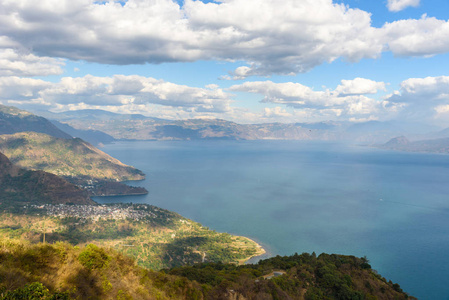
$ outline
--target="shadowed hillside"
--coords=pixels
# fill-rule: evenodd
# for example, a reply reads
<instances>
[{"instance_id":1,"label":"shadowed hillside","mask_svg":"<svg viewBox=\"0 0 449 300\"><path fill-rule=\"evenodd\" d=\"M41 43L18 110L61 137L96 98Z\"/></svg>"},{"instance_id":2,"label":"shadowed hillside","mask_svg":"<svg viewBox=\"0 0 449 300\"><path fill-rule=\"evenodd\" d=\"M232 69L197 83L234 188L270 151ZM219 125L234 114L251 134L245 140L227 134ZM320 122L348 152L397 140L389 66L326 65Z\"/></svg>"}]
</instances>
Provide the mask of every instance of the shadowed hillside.
<instances>
[{"instance_id":1,"label":"shadowed hillside","mask_svg":"<svg viewBox=\"0 0 449 300\"><path fill-rule=\"evenodd\" d=\"M18 204L29 204L50 203L55 204L64 203L91 204L95 203L88 197L87 192L57 176L43 171L32 171L22 169L12 164L5 155L0 153L0 200L3 207Z\"/></svg>"},{"instance_id":2,"label":"shadowed hillside","mask_svg":"<svg viewBox=\"0 0 449 300\"><path fill-rule=\"evenodd\" d=\"M28 112L18 109L18 108L0 105L0 134L11 134L19 132L32 131L47 134L59 138L71 138L70 135L62 131L45 118L37 116Z\"/></svg>"}]
</instances>

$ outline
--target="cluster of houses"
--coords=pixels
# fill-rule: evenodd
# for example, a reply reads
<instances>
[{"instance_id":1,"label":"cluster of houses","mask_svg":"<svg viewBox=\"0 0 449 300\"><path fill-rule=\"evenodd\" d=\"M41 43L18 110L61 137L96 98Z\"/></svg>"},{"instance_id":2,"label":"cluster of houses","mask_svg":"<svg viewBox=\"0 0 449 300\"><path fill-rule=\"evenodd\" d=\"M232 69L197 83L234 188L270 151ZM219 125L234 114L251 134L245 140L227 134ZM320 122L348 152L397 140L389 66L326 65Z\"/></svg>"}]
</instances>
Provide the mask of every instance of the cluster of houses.
<instances>
[{"instance_id":1,"label":"cluster of houses","mask_svg":"<svg viewBox=\"0 0 449 300\"><path fill-rule=\"evenodd\" d=\"M31 205L32 208L44 210L48 216L61 217L66 217L89 218L97 221L100 218L113 219L117 220L122 219L144 220L150 218L157 218L157 208L143 204L136 204L124 206L123 204L109 205L87 205L47 204L42 205Z\"/></svg>"}]
</instances>

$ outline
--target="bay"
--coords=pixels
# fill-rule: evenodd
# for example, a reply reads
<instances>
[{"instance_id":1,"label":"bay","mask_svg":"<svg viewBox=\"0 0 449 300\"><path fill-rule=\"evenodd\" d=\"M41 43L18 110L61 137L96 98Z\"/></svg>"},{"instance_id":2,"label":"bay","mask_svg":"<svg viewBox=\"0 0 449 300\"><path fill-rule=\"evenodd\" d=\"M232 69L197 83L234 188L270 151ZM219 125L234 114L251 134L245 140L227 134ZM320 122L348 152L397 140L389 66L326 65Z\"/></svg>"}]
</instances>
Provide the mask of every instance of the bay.
<instances>
[{"instance_id":1,"label":"bay","mask_svg":"<svg viewBox=\"0 0 449 300\"><path fill-rule=\"evenodd\" d=\"M124 162L142 170L148 177L143 181L130 183L148 188L149 195L124 197L102 197L95 200L102 203L120 202L147 203L177 212L215 230L249 237L260 243L267 251L267 256L309 252L367 256L373 268L389 280L399 283L404 290L420 299L449 299L449 167L449 155L396 152L330 142L278 141L163 141L135 142L107 144L102 150Z\"/></svg>"}]
</instances>

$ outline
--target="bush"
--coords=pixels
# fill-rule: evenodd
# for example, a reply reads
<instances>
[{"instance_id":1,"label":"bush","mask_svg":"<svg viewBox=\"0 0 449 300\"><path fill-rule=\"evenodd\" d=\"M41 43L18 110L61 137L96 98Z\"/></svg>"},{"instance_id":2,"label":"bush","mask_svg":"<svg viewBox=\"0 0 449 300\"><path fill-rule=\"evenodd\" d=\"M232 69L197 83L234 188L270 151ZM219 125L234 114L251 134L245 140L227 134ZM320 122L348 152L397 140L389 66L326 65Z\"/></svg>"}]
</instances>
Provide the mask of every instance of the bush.
<instances>
[{"instance_id":1,"label":"bush","mask_svg":"<svg viewBox=\"0 0 449 300\"><path fill-rule=\"evenodd\" d=\"M85 248L80 254L78 257L79 262L84 266L90 270L95 269L101 269L107 267L108 264L110 260L110 257L108 256L103 248L100 248L95 245L91 244L90 244L85 247Z\"/></svg>"}]
</instances>

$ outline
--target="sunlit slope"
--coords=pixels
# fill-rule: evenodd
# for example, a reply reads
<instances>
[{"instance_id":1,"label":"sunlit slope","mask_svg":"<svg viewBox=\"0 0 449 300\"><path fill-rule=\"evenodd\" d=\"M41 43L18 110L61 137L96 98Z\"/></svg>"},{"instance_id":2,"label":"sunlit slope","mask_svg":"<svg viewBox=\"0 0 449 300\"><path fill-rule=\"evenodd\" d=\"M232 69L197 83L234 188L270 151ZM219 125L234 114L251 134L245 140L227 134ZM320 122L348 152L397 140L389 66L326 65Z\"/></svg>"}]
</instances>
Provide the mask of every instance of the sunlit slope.
<instances>
[{"instance_id":1,"label":"sunlit slope","mask_svg":"<svg viewBox=\"0 0 449 300\"><path fill-rule=\"evenodd\" d=\"M84 177L103 180L115 181L140 180L144 178L144 174L133 167L125 165L118 160L110 156L86 142L77 138L68 139L56 138L45 134L33 132L23 132L10 135L4 135L0 136L0 151L4 153L11 161L21 167L33 170L43 170L60 176L71 177Z\"/></svg>"},{"instance_id":2,"label":"sunlit slope","mask_svg":"<svg viewBox=\"0 0 449 300\"><path fill-rule=\"evenodd\" d=\"M237 263L245 261L254 256L262 254L263 250L258 244L247 238L214 231L180 215L157 207L141 204L115 204L117 205L99 206L93 207L68 205L64 206L43 206L24 209L33 214L12 214L0 213L0 239L15 239L35 243L43 240L43 233L46 232L46 242L53 243L62 241L77 245L92 243L117 250L135 258L139 265L156 270L171 267L203 262L214 262ZM68 212L78 212L76 216Z\"/></svg>"},{"instance_id":3,"label":"sunlit slope","mask_svg":"<svg viewBox=\"0 0 449 300\"><path fill-rule=\"evenodd\" d=\"M363 259L349 256L323 254L317 257L309 254L295 255L287 257L277 257L265 260L256 265L239 266L222 264L206 264L163 272L151 271L135 265L133 260L111 249L103 248L91 244L85 247L74 247L64 243L30 245L8 241L1 241L0 248L1 266L0 264L1 290L0 299L184 299L188 300L245 299L307 299L415 299L402 292L399 285L388 282L373 271ZM276 270L280 276L268 279L266 275L273 274Z\"/></svg>"}]
</instances>

